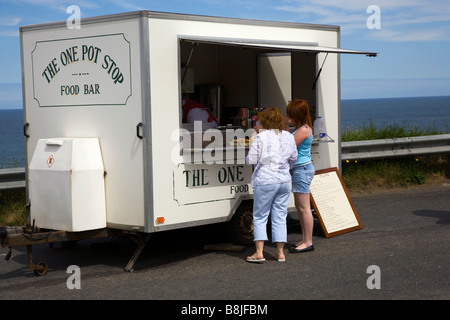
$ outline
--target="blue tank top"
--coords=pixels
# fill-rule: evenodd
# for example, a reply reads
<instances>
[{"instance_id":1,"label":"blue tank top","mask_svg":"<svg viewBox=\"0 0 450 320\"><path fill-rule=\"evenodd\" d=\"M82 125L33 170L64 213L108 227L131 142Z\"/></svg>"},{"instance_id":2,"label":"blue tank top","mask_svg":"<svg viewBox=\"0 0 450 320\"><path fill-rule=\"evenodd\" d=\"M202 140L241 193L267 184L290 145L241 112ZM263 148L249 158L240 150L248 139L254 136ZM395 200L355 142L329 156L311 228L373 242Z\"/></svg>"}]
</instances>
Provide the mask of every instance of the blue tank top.
<instances>
[{"instance_id":1,"label":"blue tank top","mask_svg":"<svg viewBox=\"0 0 450 320\"><path fill-rule=\"evenodd\" d=\"M304 125L304 127L308 128L308 129L310 133L310 137L304 140L301 144L297 146L298 153L297 160L294 166L298 166L305 165L311 162L311 148L313 137L311 130L308 126ZM298 129L293 132L293 136L297 131Z\"/></svg>"}]
</instances>

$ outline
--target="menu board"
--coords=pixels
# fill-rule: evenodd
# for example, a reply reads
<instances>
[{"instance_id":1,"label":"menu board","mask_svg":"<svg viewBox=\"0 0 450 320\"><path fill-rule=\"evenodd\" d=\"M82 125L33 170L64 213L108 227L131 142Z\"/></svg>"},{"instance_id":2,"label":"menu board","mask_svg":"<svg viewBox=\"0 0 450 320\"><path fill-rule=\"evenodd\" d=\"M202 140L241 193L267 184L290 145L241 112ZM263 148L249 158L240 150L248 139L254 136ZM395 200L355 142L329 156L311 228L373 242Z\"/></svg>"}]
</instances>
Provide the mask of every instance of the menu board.
<instances>
[{"instance_id":1,"label":"menu board","mask_svg":"<svg viewBox=\"0 0 450 320\"><path fill-rule=\"evenodd\" d=\"M330 168L316 171L310 187L312 204L323 229L326 237L330 237L363 228L361 223L337 168Z\"/></svg>"}]
</instances>

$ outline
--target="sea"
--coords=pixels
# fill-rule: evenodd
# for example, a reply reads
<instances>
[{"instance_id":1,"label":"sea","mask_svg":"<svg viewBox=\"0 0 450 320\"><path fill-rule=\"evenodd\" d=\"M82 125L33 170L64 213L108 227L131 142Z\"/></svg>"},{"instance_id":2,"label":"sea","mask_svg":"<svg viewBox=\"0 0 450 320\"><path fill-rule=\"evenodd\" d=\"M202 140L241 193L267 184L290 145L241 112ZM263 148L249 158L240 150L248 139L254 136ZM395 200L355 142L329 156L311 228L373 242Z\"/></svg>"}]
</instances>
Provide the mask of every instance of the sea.
<instances>
[{"instance_id":1,"label":"sea","mask_svg":"<svg viewBox=\"0 0 450 320\"><path fill-rule=\"evenodd\" d=\"M367 99L341 100L341 129L352 128L361 128L372 124L378 128L389 126L414 127L426 130L432 128L446 133L450 133L450 96L442 96L438 97L422 97ZM0 109L0 168L15 167L23 167L25 162L25 150L24 145L25 139L23 133L23 109Z\"/></svg>"}]
</instances>

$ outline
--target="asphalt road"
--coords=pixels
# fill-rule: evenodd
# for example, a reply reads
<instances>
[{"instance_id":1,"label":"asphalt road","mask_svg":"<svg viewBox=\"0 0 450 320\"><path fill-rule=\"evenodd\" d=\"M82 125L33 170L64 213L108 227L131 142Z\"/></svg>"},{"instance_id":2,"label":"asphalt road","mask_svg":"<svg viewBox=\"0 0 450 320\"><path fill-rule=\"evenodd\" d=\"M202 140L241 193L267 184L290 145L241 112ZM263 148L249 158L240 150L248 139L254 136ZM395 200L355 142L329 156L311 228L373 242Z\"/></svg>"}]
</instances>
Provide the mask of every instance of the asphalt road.
<instances>
[{"instance_id":1,"label":"asphalt road","mask_svg":"<svg viewBox=\"0 0 450 320\"><path fill-rule=\"evenodd\" d=\"M189 300L252 301L277 300L288 301L317 299L324 300L366 300L373 299L416 300L448 300L450 296L450 186L440 188L409 190L361 196L352 196L353 203L363 225L363 229L328 238L324 237L317 223L314 237L315 251L301 254L286 254L286 262L282 263L275 260L275 246L269 242L265 248L266 263L262 264L251 264L245 261L246 256L253 253L254 248L250 247L240 252L205 250L203 246L224 241L219 228L214 226L166 232L153 235L136 263L134 272L125 272L124 268L136 247L134 242L122 238L83 240L72 246L59 248L46 245L33 246L33 262L45 261L50 268L45 276L38 276L28 270L26 249L22 247L14 248L12 258L6 262L4 258L9 249L0 247L0 299L70 300L74 299L89 300L109 299L144 300ZM293 245L300 237L299 226L294 224L289 227L288 241ZM189 306L188 302L184 302L175 312L194 312L202 310L180 309ZM78 266L78 271L74 272L67 268L72 265ZM81 289L73 288L75 284L79 284Z\"/></svg>"}]
</instances>

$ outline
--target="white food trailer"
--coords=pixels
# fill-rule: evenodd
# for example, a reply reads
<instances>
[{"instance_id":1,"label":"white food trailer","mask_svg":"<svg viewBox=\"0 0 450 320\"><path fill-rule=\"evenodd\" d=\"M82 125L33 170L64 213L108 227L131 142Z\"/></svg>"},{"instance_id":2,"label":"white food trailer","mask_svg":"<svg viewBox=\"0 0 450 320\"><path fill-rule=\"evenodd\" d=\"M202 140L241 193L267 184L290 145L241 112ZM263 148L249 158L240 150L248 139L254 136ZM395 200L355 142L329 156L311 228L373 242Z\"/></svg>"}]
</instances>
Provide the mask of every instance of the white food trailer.
<instances>
[{"instance_id":1,"label":"white food trailer","mask_svg":"<svg viewBox=\"0 0 450 320\"><path fill-rule=\"evenodd\" d=\"M80 29L70 28L63 22L20 27L23 78L24 130L26 138L28 217L27 230L31 235L54 230L56 237L47 237L45 241L52 241L101 236L117 231L140 236L139 248L126 270L130 270L148 236L154 232L229 221L240 241L252 241L252 189L250 185L252 167L245 164L251 120L247 114L242 120L240 113L277 105L284 113L289 100L296 98L306 99L309 103L313 120L319 115L324 117L328 136L327 141L315 141L311 152L316 169L340 167L340 53L375 55L375 53L340 49L340 27L335 26L237 19L143 11L81 19ZM209 107L220 125L210 130L210 123L183 123L183 104L188 99ZM46 265L29 265L40 275L46 272ZM11 234L5 243L11 246L15 243ZM296 211L291 200L290 210Z\"/></svg>"}]
</instances>

